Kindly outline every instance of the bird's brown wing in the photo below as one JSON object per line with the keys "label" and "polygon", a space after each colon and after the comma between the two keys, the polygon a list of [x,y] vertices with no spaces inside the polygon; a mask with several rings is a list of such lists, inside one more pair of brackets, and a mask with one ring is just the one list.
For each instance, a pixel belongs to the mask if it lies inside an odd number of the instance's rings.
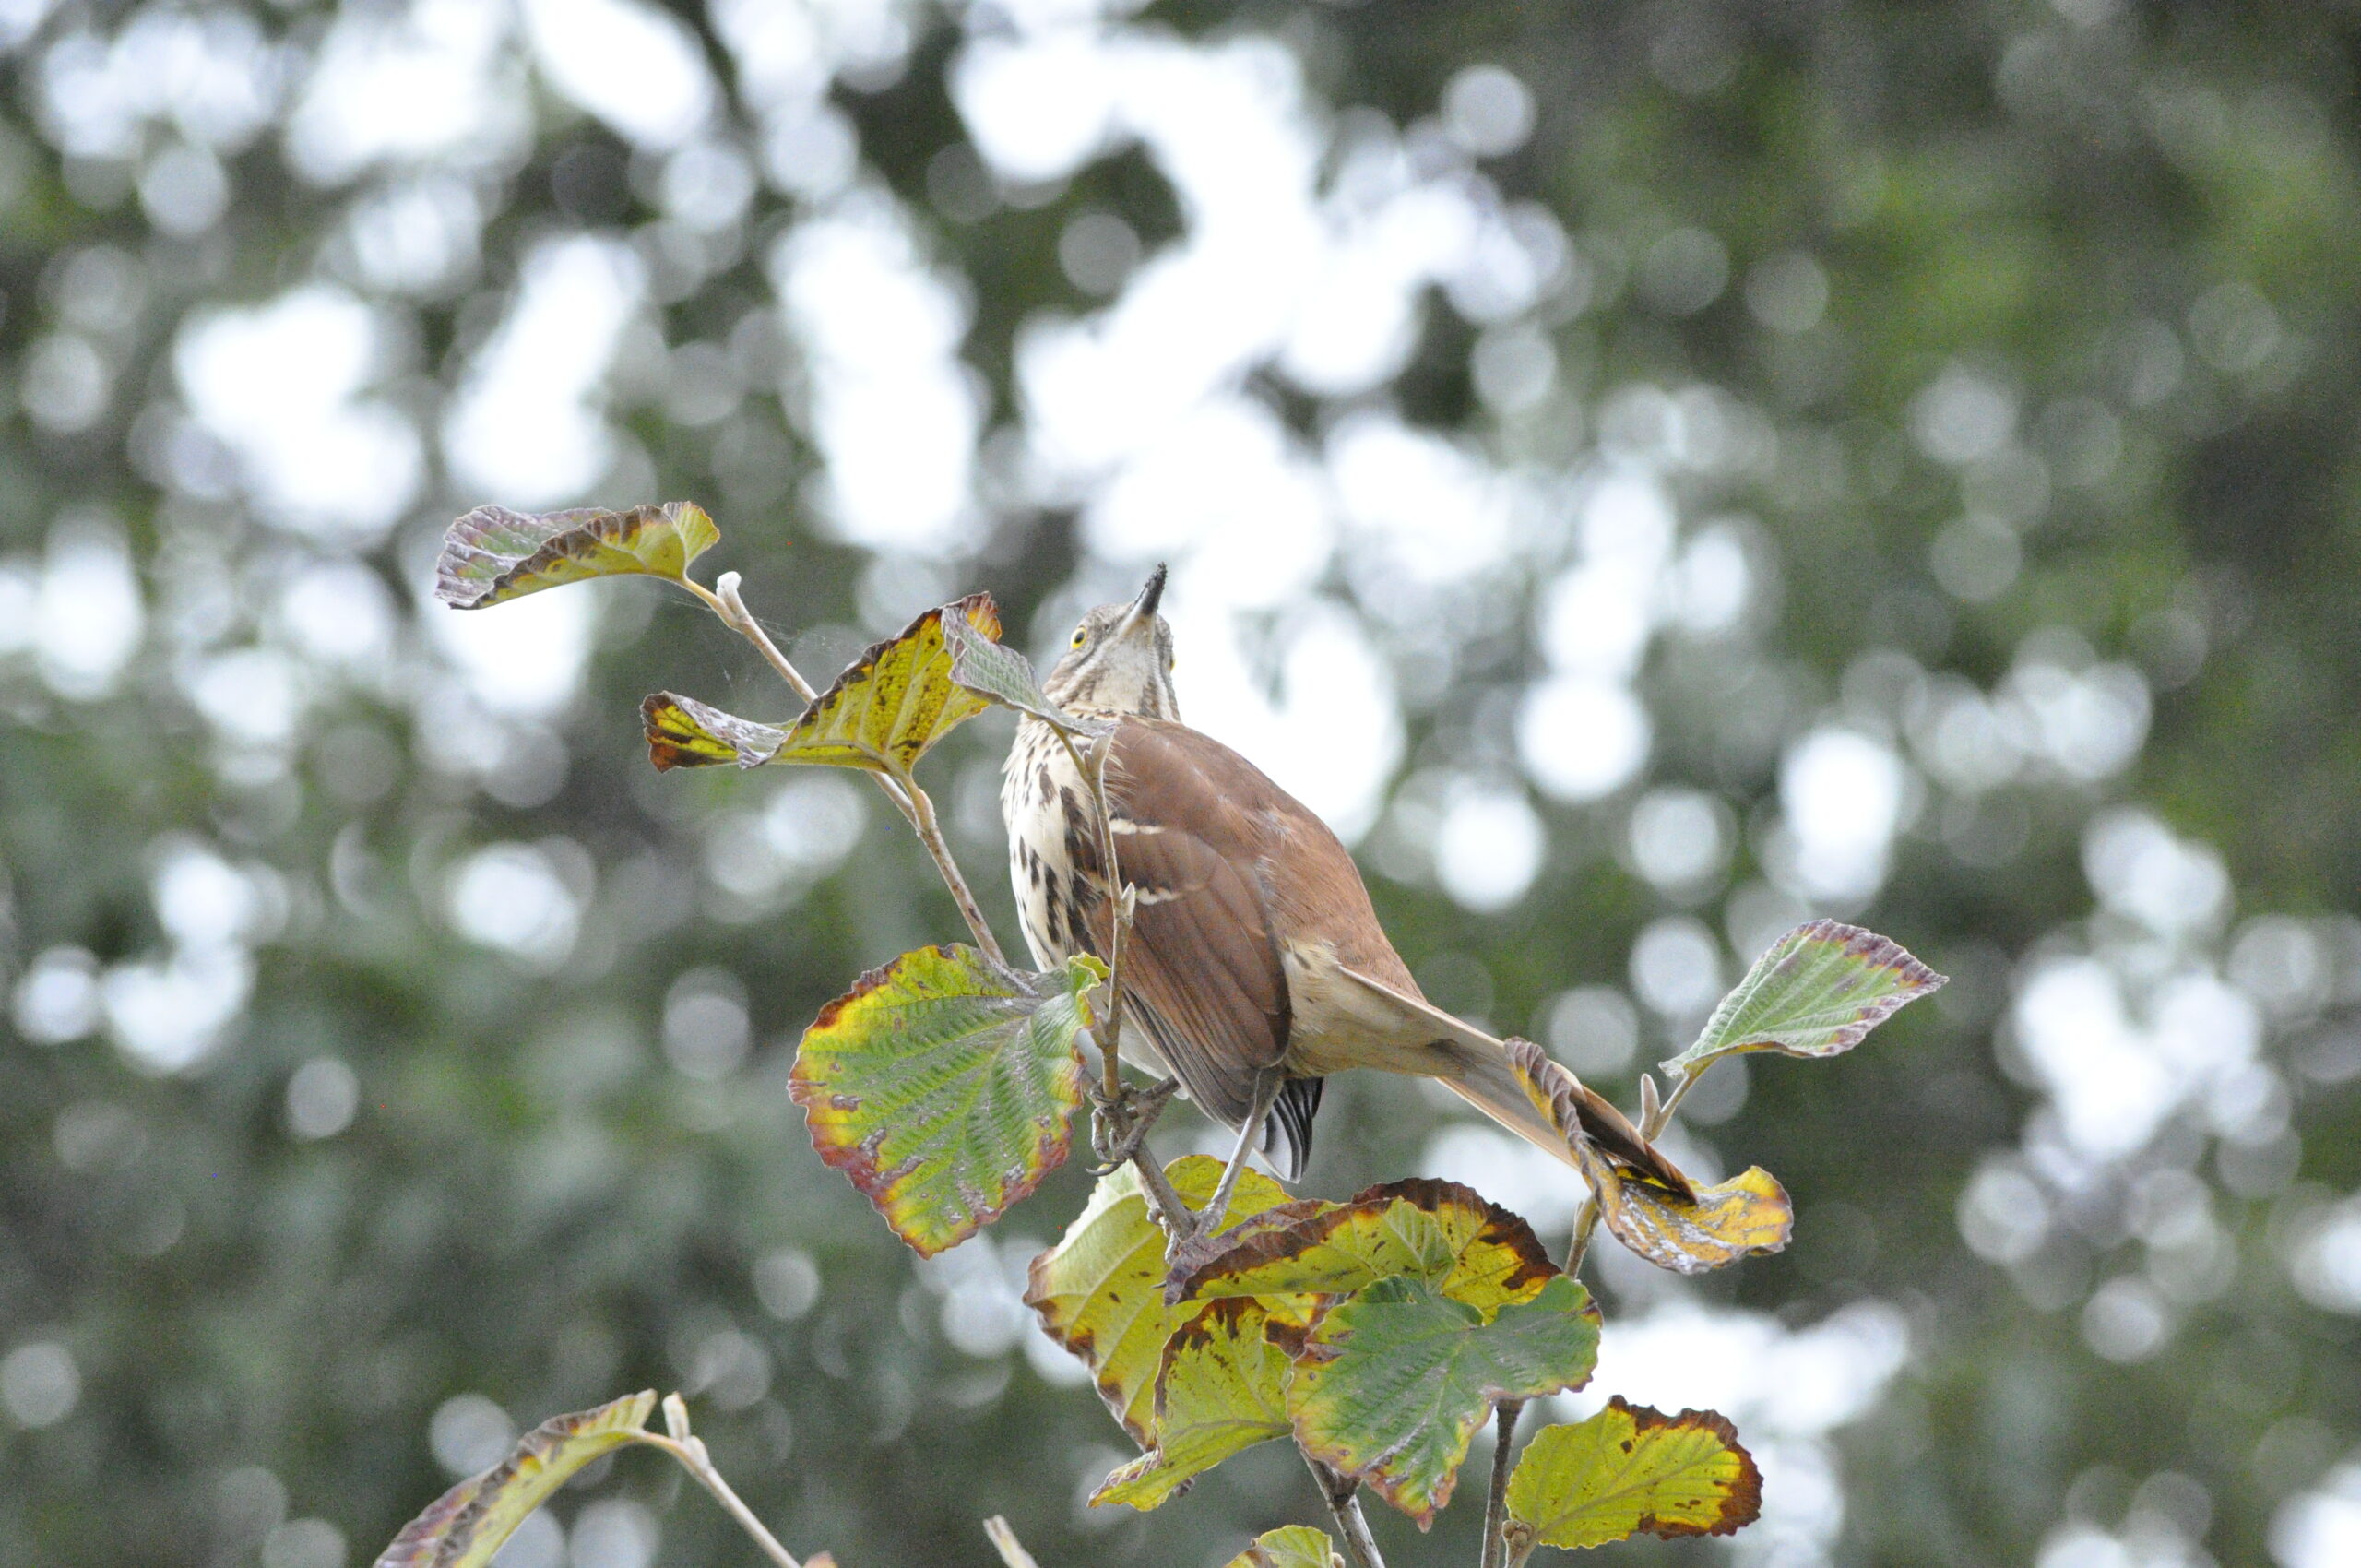
{"label": "bird's brown wing", "polygon": [[1145,1022],[1175,1075],[1204,1111],[1235,1126],[1241,1126],[1271,1083],[1286,1051],[1290,1028],[1287,981],[1256,866],[1244,857],[1251,837],[1239,815],[1242,804],[1221,764],[1236,754],[1180,726],[1129,720],[1119,730],[1107,774],[1119,868],[1136,893],[1133,934],[1123,955],[1127,994],[1145,1004]]}

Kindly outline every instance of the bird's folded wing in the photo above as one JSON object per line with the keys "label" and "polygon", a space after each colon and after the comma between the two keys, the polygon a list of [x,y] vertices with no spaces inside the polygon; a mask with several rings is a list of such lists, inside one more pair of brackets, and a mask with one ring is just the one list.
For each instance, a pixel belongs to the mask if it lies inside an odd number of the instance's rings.
{"label": "bird's folded wing", "polygon": [[1225,837],[1213,818],[1227,808],[1213,782],[1181,758],[1142,757],[1134,745],[1155,749],[1158,739],[1127,724],[1109,779],[1118,867],[1135,896],[1132,937],[1122,955],[1126,994],[1145,1004],[1145,1023],[1173,1072],[1203,1110],[1236,1127],[1251,1113],[1263,1081],[1284,1057],[1289,1032],[1286,979],[1259,892],[1247,869],[1236,866],[1206,840]]}

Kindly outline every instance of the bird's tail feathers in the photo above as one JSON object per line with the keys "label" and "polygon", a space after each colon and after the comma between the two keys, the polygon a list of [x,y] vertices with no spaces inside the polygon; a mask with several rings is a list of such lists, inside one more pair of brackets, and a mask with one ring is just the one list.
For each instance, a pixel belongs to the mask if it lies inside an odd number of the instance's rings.
{"label": "bird's tail feathers", "polygon": [[[1693,1194],[1693,1184],[1618,1109],[1527,1041],[1502,1041],[1434,1006],[1347,968],[1337,971],[1362,988],[1365,998],[1395,1016],[1405,1035],[1420,1039],[1416,1057],[1403,1062],[1401,1067],[1436,1079],[1499,1124],[1576,1170],[1581,1169],[1565,1122],[1570,1118],[1582,1135],[1619,1165],[1685,1196]],[[1516,1054],[1521,1049],[1536,1060],[1521,1073]]]}

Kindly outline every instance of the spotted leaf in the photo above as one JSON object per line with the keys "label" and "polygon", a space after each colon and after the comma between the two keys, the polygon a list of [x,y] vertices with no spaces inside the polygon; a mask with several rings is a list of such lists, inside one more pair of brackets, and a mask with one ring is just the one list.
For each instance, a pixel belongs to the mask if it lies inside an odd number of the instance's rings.
{"label": "spotted leaf", "polygon": [[1488,1316],[1506,1302],[1530,1300],[1560,1273],[1525,1221],[1462,1185],[1427,1179],[1411,1179],[1370,1188],[1347,1204],[1297,1203],[1275,1208],[1236,1229],[1228,1245],[1174,1282],[1167,1292],[1182,1300],[1242,1296],[1345,1295],[1388,1277],[1414,1277]]}
{"label": "spotted leaf", "polygon": [[672,502],[616,511],[586,508],[527,515],[495,505],[479,506],[450,526],[437,564],[436,597],[458,609],[478,609],[567,583],[622,575],[647,575],[684,582],[688,565],[720,539],[707,513],[691,502]]}
{"label": "spotted leaf", "polygon": [[1334,1551],[1330,1538],[1314,1527],[1291,1525],[1259,1535],[1247,1550],[1230,1561],[1224,1568],[1332,1568],[1342,1562]]}
{"label": "spotted leaf", "polygon": [[1243,1297],[1209,1302],[1174,1330],[1165,1345],[1156,1383],[1153,1449],[1111,1474],[1090,1501],[1151,1510],[1173,1496],[1192,1479],[1243,1449],[1287,1434],[1291,1424],[1286,1398],[1289,1354],[1265,1337],[1266,1313],[1259,1302]]}
{"label": "spotted leaf", "polygon": [[[1102,1398],[1123,1427],[1145,1449],[1155,1442],[1155,1396],[1163,1349],[1177,1323],[1195,1314],[1194,1306],[1177,1313],[1167,1307],[1163,1295],[1167,1238],[1150,1218],[1136,1172],[1127,1165],[1099,1181],[1083,1211],[1056,1245],[1032,1260],[1025,1299],[1050,1337],[1085,1362]],[[1167,1166],[1168,1179],[1183,1203],[1195,1209],[1209,1200],[1220,1176],[1221,1161],[1204,1156],[1188,1156]],[[1278,1183],[1251,1170],[1242,1171],[1225,1220],[1232,1228],[1287,1200]]]}
{"label": "spotted leaf", "polygon": [[786,731],[732,715],[669,691],[644,698],[640,708],[652,763],[658,770],[730,764],[748,769],[771,760],[786,738]]}
{"label": "spotted leaf", "polygon": [[1027,1195],[1069,1153],[1072,1115],[1083,1101],[1085,1075],[1075,1036],[1087,1023],[1087,992],[1105,978],[1104,966],[1086,956],[1050,974],[1019,974],[963,945],[920,948],[861,977],[853,991],[829,1004],[804,1034],[790,1077],[790,1094],[805,1109],[811,1137],[823,1160],[845,1172],[909,1246],[929,1256],[962,1241]]}
{"label": "spotted leaf", "polygon": [[1758,1166],[1717,1185],[1699,1189],[1691,1201],[1648,1182],[1631,1178],[1588,1143],[1578,1145],[1576,1154],[1599,1202],[1603,1219],[1619,1241],[1653,1265],[1691,1276],[1722,1267],[1748,1254],[1777,1252],[1785,1247],[1793,1227],[1793,1206],[1781,1183]]}
{"label": "spotted leaf", "polygon": [[1731,1534],[1756,1519],[1761,1506],[1761,1474],[1726,1419],[1710,1411],[1684,1410],[1673,1417],[1616,1397],[1601,1412],[1578,1424],[1548,1426],[1531,1440],[1509,1480],[1506,1499],[1512,1537],[1567,1550],[1594,1547],[1644,1533],[1661,1538]]}
{"label": "spotted leaf", "polygon": [[645,1391],[586,1411],[554,1417],[525,1435],[508,1457],[491,1469],[454,1485],[410,1522],[375,1561],[375,1568],[484,1568],[516,1527],[578,1469],[623,1445],[638,1440],[658,1399],[653,1391]]}
{"label": "spotted leaf", "polygon": [[953,682],[945,626],[955,618],[987,638],[998,636],[1002,623],[991,595],[979,593],[922,613],[898,635],[871,646],[790,728],[770,761],[848,766],[896,775],[907,774],[924,753],[951,730],[987,708],[987,699]]}

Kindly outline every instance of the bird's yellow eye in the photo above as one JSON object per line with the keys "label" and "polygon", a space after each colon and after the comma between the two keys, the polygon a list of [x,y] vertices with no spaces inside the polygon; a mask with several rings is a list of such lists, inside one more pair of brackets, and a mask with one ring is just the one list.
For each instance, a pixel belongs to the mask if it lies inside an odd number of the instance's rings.
{"label": "bird's yellow eye", "polygon": [[1080,648],[1085,643],[1086,636],[1086,624],[1077,626],[1073,635],[1070,646],[1074,648]]}

